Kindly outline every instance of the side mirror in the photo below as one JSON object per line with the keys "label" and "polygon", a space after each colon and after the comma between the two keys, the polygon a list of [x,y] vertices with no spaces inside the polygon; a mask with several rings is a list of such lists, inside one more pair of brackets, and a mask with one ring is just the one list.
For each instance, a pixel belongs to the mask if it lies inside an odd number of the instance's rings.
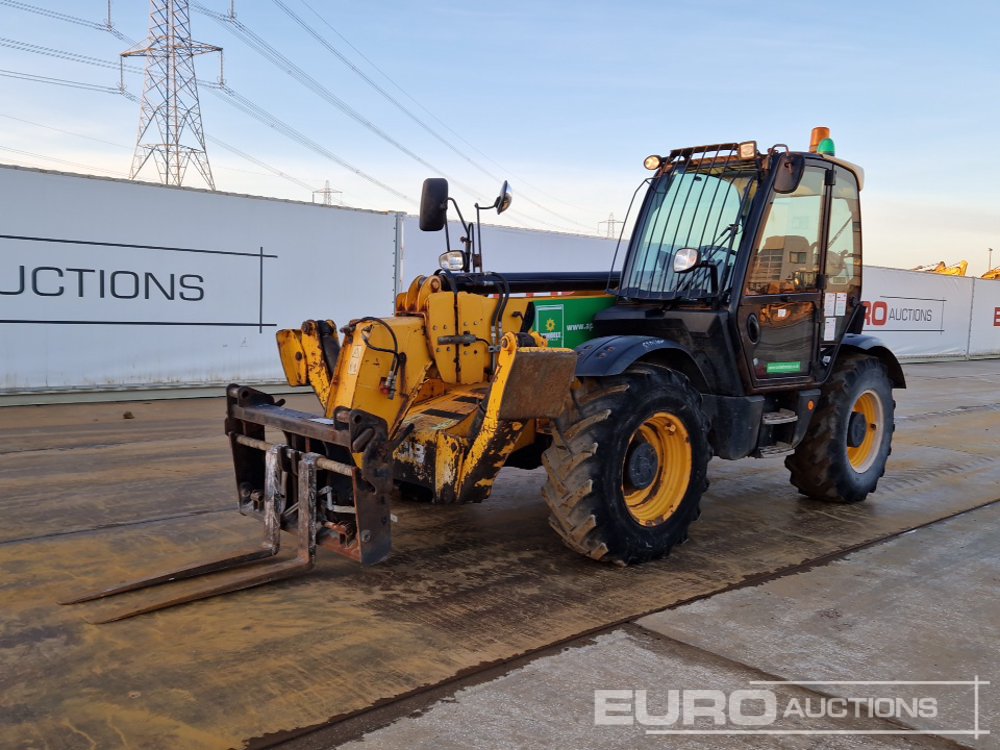
{"label": "side mirror", "polygon": [[427,178],[423,183],[419,219],[419,227],[421,231],[439,231],[444,227],[447,220],[448,182],[445,178]]}
{"label": "side mirror", "polygon": [[505,180],[503,184],[499,195],[496,202],[496,209],[498,214],[501,214],[509,208],[513,200],[512,191],[510,190],[509,183]]}
{"label": "side mirror", "polygon": [[789,194],[795,192],[799,185],[804,174],[805,160],[800,154],[792,154],[786,153],[781,155],[776,167],[776,173],[774,181],[774,192],[781,194]]}
{"label": "side mirror", "polygon": [[699,250],[694,248],[681,248],[676,252],[673,262],[673,271],[676,273],[685,273],[693,270],[699,266],[701,260]]}

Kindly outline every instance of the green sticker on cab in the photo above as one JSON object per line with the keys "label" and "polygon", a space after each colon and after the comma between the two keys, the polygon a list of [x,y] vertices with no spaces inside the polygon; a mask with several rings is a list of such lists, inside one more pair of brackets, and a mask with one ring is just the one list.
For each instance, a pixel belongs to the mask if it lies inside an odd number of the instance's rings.
{"label": "green sticker on cab", "polygon": [[790,361],[786,362],[770,362],[766,364],[766,374],[779,374],[800,373],[802,370],[802,363],[797,361]]}

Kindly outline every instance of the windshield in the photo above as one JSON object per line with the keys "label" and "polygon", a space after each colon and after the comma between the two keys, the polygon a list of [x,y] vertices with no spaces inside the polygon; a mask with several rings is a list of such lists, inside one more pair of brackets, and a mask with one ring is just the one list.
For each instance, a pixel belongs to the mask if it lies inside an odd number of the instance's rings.
{"label": "windshield", "polygon": [[[743,163],[731,164],[715,162],[707,164],[677,164],[672,171],[657,178],[652,184],[633,235],[629,254],[622,277],[621,296],[652,299],[702,298],[726,291],[731,283],[732,268],[743,234],[745,219],[758,182],[755,165]],[[674,255],[681,248],[697,248],[702,262],[716,267],[718,289],[713,282],[711,269],[707,267],[679,274],[673,271]]]}

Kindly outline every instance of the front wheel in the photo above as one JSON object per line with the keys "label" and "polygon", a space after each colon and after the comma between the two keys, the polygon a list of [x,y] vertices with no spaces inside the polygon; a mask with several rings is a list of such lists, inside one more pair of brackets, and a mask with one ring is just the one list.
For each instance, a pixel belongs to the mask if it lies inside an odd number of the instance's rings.
{"label": "front wheel", "polygon": [[700,395],[682,374],[656,366],[634,365],[621,375],[602,378],[584,378],[575,384],[566,410],[555,423],[552,446],[542,455],[548,477],[543,493],[550,510],[550,524],[568,547],[591,558],[623,564],[637,563],[665,556],[674,545],[686,539],[688,526],[697,518],[710,455],[707,421],[700,407]]}
{"label": "front wheel", "polygon": [[817,500],[844,503],[862,502],[876,488],[878,481],[884,474],[894,428],[894,404],[889,377],[885,367],[877,358],[870,356],[847,355],[840,361],[823,390],[816,412],[813,416],[806,435],[793,454],[785,459],[785,465],[791,472],[790,481],[803,494]]}

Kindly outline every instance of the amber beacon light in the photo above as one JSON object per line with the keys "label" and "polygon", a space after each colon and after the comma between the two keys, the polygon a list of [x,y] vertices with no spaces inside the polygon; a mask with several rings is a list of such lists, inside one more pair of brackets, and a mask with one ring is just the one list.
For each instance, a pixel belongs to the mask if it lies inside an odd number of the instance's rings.
{"label": "amber beacon light", "polygon": [[835,146],[833,141],[830,136],[830,128],[821,126],[812,128],[809,151],[812,153],[818,153],[824,155],[831,156],[835,156]]}

